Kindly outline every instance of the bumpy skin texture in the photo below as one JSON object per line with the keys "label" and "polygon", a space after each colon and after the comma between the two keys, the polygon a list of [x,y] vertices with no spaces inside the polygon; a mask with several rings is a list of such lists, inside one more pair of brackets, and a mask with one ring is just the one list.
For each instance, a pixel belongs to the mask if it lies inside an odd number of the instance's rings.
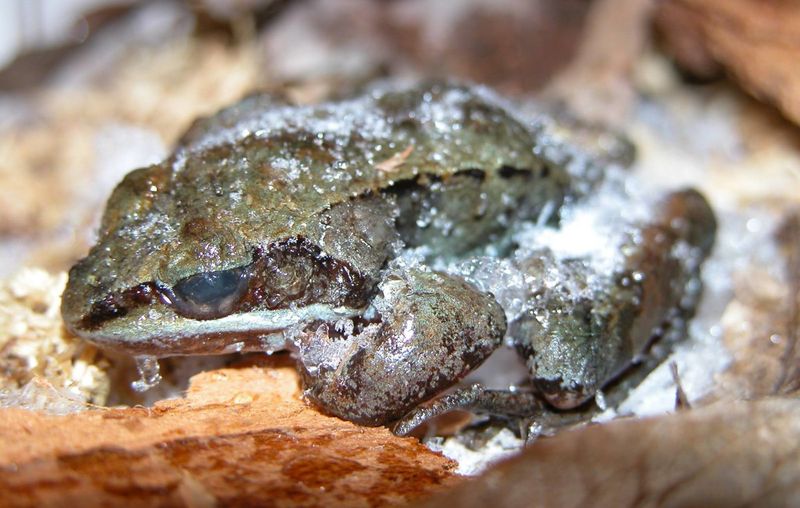
{"label": "bumpy skin texture", "polygon": [[[621,248],[628,253],[618,272],[614,274],[612,286],[590,298],[576,297],[566,288],[580,286],[587,274],[584,266],[562,262],[556,267],[564,279],[572,282],[538,294],[538,306],[513,322],[510,333],[516,349],[527,361],[532,381],[540,395],[553,407],[567,409],[579,406],[631,365],[632,359],[643,352],[652,340],[667,331],[681,327],[694,311],[701,286],[699,278],[700,264],[710,252],[716,230],[716,220],[705,199],[693,189],[670,193],[655,209],[656,213],[652,220],[630,232],[632,236]],[[533,276],[548,270],[544,265],[559,264],[546,252],[519,262],[520,268]]]}
{"label": "bumpy skin texture", "polygon": [[[71,269],[61,311],[69,330],[102,346],[140,355],[159,356],[220,353],[230,351],[291,349],[297,357],[308,399],[330,413],[371,426],[395,420],[460,380],[503,342],[508,323],[497,301],[460,278],[396,259],[399,245],[419,247],[426,262],[468,257],[488,246],[502,257],[516,247],[507,226],[524,220],[557,225],[561,204],[591,192],[602,172],[603,157],[581,159],[571,151],[557,150],[539,126],[518,119],[503,101],[482,88],[437,83],[408,90],[377,89],[349,101],[312,107],[287,107],[264,95],[252,96],[214,116],[194,123],[168,161],[130,173],[110,197],[95,247]],[[666,275],[645,278],[644,286],[678,280],[663,302],[641,296],[641,285],[608,287],[607,299],[564,308],[563,318],[544,321],[532,314],[510,324],[513,330],[524,332],[514,345],[528,359],[532,377],[547,402],[562,408],[578,405],[629,363],[677,305],[690,281],[696,280],[699,264],[677,263],[669,245],[633,247],[628,269]],[[613,148],[603,156],[628,159],[628,147],[584,132],[590,144]],[[701,214],[679,211],[665,219],[669,223],[704,221],[710,212],[699,194]],[[674,237],[706,242],[714,228],[690,228]],[[541,303],[552,310],[575,302],[550,292]],[[540,272],[547,256],[520,262],[521,269]],[[586,276],[568,263],[560,267],[564,278]],[[513,400],[494,393],[490,399],[501,405]]]}
{"label": "bumpy skin texture", "polygon": [[[420,403],[421,394],[438,393],[482,363],[485,358],[498,347],[506,327],[505,313],[491,295],[478,292],[462,280],[444,274],[413,269],[405,273],[389,272],[381,284],[382,303],[379,322],[367,326],[349,341],[327,323],[320,324],[313,333],[298,343],[301,370],[307,387],[306,396],[321,407],[332,408],[358,423],[375,425],[398,419]],[[341,356],[329,354],[337,342],[343,343]]]}
{"label": "bumpy skin texture", "polygon": [[[487,218],[485,227],[457,226],[440,248],[454,250],[491,240],[503,231],[497,216],[536,215],[548,202],[557,208],[568,191],[570,178],[561,166],[548,166],[532,149],[537,146],[536,132],[516,120],[500,105],[483,97],[481,90],[455,86],[436,85],[400,92],[377,92],[343,103],[313,107],[283,107],[262,96],[253,97],[193,126],[174,156],[160,164],[131,172],[110,197],[95,247],[71,271],[61,310],[69,330],[106,347],[160,356],[221,351],[233,332],[257,348],[259,335],[286,328],[291,321],[354,315],[367,304],[397,235],[387,197],[396,194],[404,209],[415,206],[407,187],[424,188],[430,183],[467,181],[460,204],[453,213]],[[352,284],[340,284],[349,298],[338,295],[314,296],[305,287],[304,298],[284,299],[285,305],[271,305],[257,294],[248,296],[248,307],[222,319],[199,321],[175,312],[174,298],[165,291],[191,275],[252,265],[291,239],[299,239],[320,251],[306,254],[307,264],[318,264],[322,255],[341,262],[338,270],[328,270],[328,279],[360,279]],[[291,267],[263,275],[265,292],[279,293],[283,287],[299,284]],[[363,208],[332,225],[329,216],[342,208]],[[498,192],[506,188],[518,189],[511,199],[502,203]],[[414,227],[399,226],[411,244],[417,240]],[[297,304],[299,316],[290,317],[285,308],[293,301]],[[406,212],[403,224],[415,224],[417,218]],[[427,236],[444,237],[434,224]],[[468,184],[471,179],[481,179],[481,188]],[[379,195],[373,204],[358,203]]]}

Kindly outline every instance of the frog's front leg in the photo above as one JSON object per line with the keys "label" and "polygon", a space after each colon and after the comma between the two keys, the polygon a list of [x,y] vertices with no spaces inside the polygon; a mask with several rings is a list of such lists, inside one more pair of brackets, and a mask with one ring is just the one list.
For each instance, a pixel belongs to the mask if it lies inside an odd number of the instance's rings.
{"label": "frog's front leg", "polygon": [[389,271],[381,283],[374,307],[377,311],[375,316],[336,324],[324,322],[314,323],[296,338],[298,361],[305,385],[305,397],[329,413],[361,424],[378,425],[396,420],[418,405],[455,383],[480,364],[501,344],[507,326],[504,312],[492,295],[481,292],[457,277],[418,269],[411,269],[405,272]]}

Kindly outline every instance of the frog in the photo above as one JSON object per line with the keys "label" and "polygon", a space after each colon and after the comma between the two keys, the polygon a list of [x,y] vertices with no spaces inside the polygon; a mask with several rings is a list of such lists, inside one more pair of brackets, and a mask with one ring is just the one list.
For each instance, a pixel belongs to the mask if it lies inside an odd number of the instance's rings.
{"label": "frog", "polygon": [[[514,104],[484,86],[445,81],[407,87],[383,84],[341,101],[296,106],[269,94],[253,94],[213,115],[194,122],[165,161],[130,172],[112,192],[100,223],[96,245],[70,269],[60,311],[68,331],[102,348],[146,358],[289,350],[296,360],[305,399],[324,412],[363,425],[392,425],[402,435],[433,415],[458,407],[501,414],[530,414],[544,409],[563,410],[579,406],[624,371],[670,322],[691,315],[696,300],[699,267],[714,242],[715,220],[709,205],[697,191],[687,189],[670,194],[655,209],[654,218],[633,227],[623,261],[600,298],[577,297],[567,289],[531,287],[527,298],[538,303],[512,319],[493,295],[468,278],[445,268],[442,260],[461,260],[488,255],[510,258],[520,247],[510,227],[526,221],[558,229],[562,210],[596,192],[606,166],[631,157],[628,144],[599,141],[602,150],[558,149],[549,121],[531,120]],[[524,358],[530,371],[531,391],[458,388],[458,383],[507,342]],[[544,249],[514,261],[515,268],[534,277],[554,270],[579,288],[588,268],[578,260],[558,260]],[[403,252],[414,250],[416,262],[406,262]]]}

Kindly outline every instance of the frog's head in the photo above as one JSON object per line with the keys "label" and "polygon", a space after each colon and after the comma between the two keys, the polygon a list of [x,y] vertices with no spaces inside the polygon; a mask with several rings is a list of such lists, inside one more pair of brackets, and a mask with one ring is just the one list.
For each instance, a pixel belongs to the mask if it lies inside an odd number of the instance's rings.
{"label": "frog's head", "polygon": [[68,330],[100,345],[132,353],[161,355],[218,353],[233,345],[259,349],[268,337],[295,324],[316,319],[330,319],[357,314],[367,304],[394,239],[390,211],[367,199],[331,203],[318,198],[313,208],[294,196],[264,196],[265,182],[252,182],[243,170],[233,179],[231,168],[215,177],[206,171],[187,175],[163,164],[131,172],[112,194],[102,221],[98,242],[71,270],[62,301],[62,314]]}
{"label": "frog's head", "polygon": [[[254,247],[249,258],[233,267],[216,270],[198,264],[191,275],[177,277],[171,274],[192,270],[189,263],[161,272],[159,268],[165,257],[143,260],[137,268],[140,274],[151,268],[154,275],[133,279],[121,277],[112,281],[103,275],[96,276],[99,267],[113,266],[116,261],[108,255],[101,261],[92,253],[73,267],[63,298],[62,311],[67,327],[74,333],[104,346],[133,353],[162,355],[185,354],[209,354],[227,351],[232,346],[260,349],[272,346],[264,342],[269,336],[301,322],[353,315],[366,304],[371,291],[371,280],[347,263],[329,256],[306,237],[292,237],[270,244],[266,248]],[[126,267],[115,270],[109,267],[110,274],[123,272]]]}

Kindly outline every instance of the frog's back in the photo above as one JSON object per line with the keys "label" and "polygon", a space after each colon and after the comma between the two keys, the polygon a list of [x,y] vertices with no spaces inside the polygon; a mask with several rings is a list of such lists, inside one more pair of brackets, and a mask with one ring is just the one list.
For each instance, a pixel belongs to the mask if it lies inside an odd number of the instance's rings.
{"label": "frog's back", "polygon": [[[443,179],[462,171],[479,169],[488,173],[506,166],[538,172],[543,164],[535,153],[535,132],[520,122],[488,92],[477,88],[437,84],[401,92],[377,91],[346,102],[304,107],[280,105],[262,96],[253,96],[205,121],[191,132],[173,158],[162,164],[131,174],[111,198],[100,236],[129,231],[128,240],[171,250],[169,265],[163,267],[162,278],[170,283],[197,269],[181,270],[180,259],[196,257],[197,248],[182,253],[179,248],[206,243],[209,263],[201,269],[216,270],[244,264],[252,254],[252,246],[278,239],[303,235],[318,214],[334,205],[369,192],[380,192],[398,183],[425,175]],[[567,177],[560,168],[550,168],[549,178],[566,182]],[[226,250],[224,261],[216,262],[215,250]]]}

